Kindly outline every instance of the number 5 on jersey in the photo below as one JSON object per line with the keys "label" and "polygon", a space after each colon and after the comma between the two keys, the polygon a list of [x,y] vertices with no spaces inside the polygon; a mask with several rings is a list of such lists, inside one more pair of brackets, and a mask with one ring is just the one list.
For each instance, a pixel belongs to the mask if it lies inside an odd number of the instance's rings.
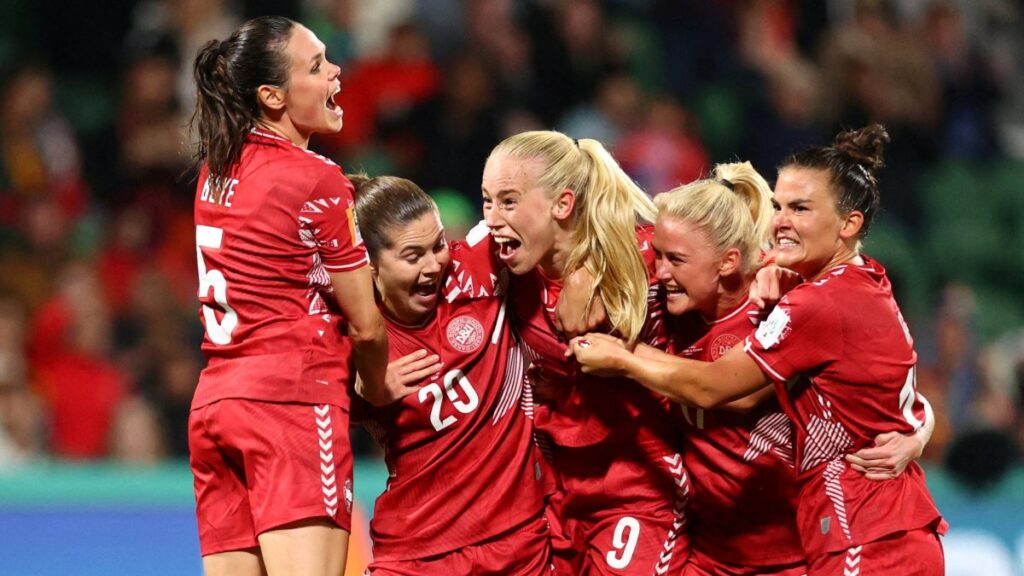
{"label": "number 5 on jersey", "polygon": [[216,303],[223,311],[223,316],[218,323],[215,309],[205,304],[201,306],[205,322],[206,331],[209,338],[214,344],[223,345],[230,344],[232,340],[232,332],[238,324],[237,312],[228,304],[227,293],[227,282],[224,276],[219,270],[207,269],[203,254],[203,249],[214,250],[220,250],[223,239],[223,230],[219,228],[197,225],[196,230],[196,247],[199,281],[198,296],[201,300],[207,297],[209,290],[213,288],[213,298]]}

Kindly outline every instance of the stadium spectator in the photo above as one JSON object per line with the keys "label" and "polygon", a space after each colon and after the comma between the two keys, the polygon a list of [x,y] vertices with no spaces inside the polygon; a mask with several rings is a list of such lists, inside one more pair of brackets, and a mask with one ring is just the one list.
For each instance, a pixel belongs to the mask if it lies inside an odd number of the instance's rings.
{"label": "stadium spectator", "polygon": [[617,142],[616,153],[624,168],[644,190],[651,194],[671,189],[679,185],[699,178],[708,168],[711,159],[699,139],[694,116],[673,99],[663,97],[652,102],[648,109],[645,121],[636,129],[627,133]]}
{"label": "stadium spectator", "polygon": [[28,349],[31,371],[36,376],[51,427],[50,449],[59,456],[77,459],[94,459],[108,456],[110,432],[115,412],[132,385],[129,376],[113,362],[113,319],[103,297],[97,271],[86,261],[72,261],[63,267],[58,276],[60,291],[41,306],[31,329]]}
{"label": "stadium spectator", "polygon": [[630,75],[623,73],[617,73],[604,77],[592,100],[579,105],[568,111],[561,122],[558,130],[574,138],[590,138],[600,141],[610,150],[615,151],[620,140],[624,135],[638,126],[642,121],[646,103],[645,98],[638,85]]}
{"label": "stadium spectator", "polygon": [[120,185],[132,188],[146,184],[168,186],[180,175],[187,165],[187,155],[183,144],[186,136],[182,119],[186,116],[175,89],[175,85],[179,63],[172,57],[155,51],[134,58],[125,71],[118,110],[117,131]]}
{"label": "stadium spectator", "polygon": [[339,94],[338,103],[345,111],[345,131],[320,137],[333,150],[354,150],[372,143],[377,136],[378,123],[407,116],[412,108],[434,96],[440,88],[441,72],[431,60],[426,36],[414,23],[397,25],[390,33],[386,51],[380,55],[359,57],[352,61],[350,69],[343,72],[345,86],[359,86],[359,90],[346,90]]}
{"label": "stadium spectator", "polygon": [[82,172],[80,151],[72,127],[56,106],[53,77],[47,67],[27,61],[10,73],[1,85],[5,105],[0,113],[0,191],[2,224],[11,228],[35,250],[53,256],[61,254],[65,241],[87,209],[89,194]]}
{"label": "stadium spectator", "polygon": [[26,358],[26,315],[23,308],[16,299],[6,296],[0,299],[0,469],[10,469],[43,458],[47,453],[44,434],[45,418],[40,400],[31,385]]}
{"label": "stadium spectator", "polygon": [[403,123],[391,121],[387,125],[387,141],[397,156],[408,159],[412,154],[416,160],[403,163],[419,175],[418,180],[429,189],[441,186],[450,186],[469,198],[476,200],[479,186],[479,168],[487,159],[487,150],[501,137],[501,120],[500,111],[496,104],[497,89],[486,61],[478,55],[466,52],[455,56],[447,73],[445,88],[441,93],[413,109]]}

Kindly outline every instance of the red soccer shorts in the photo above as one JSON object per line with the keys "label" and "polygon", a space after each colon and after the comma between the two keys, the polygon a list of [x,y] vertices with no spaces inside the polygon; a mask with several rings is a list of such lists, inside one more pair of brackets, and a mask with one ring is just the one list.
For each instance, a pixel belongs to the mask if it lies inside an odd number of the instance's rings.
{"label": "red soccer shorts", "polygon": [[945,572],[944,567],[944,554],[939,537],[933,528],[924,528],[893,534],[876,541],[835,553],[824,555],[813,562],[808,571],[808,576],[858,576],[862,574],[898,574],[902,576],[943,576]]}
{"label": "red soccer shorts", "polygon": [[765,566],[740,566],[720,561],[703,554],[698,549],[693,549],[687,565],[680,576],[803,576],[808,572],[805,562],[783,565]]}
{"label": "red soccer shorts", "polygon": [[[689,556],[688,539],[683,532],[682,522],[670,515],[662,517],[634,514],[612,516],[588,527],[578,527],[584,553],[580,574],[585,576],[626,575],[646,576],[657,575],[679,575]],[[679,526],[674,528],[673,521]]]}
{"label": "red soccer shorts", "polygon": [[549,536],[549,527],[546,519],[541,515],[520,526],[485,541],[437,556],[417,560],[372,561],[366,571],[367,576],[406,576],[471,574],[475,576],[549,576],[553,574]]}
{"label": "red soccer shorts", "polygon": [[556,488],[549,496],[545,506],[544,515],[547,520],[549,527],[552,556],[552,563],[555,576],[576,576],[579,571],[577,565],[582,558],[572,541],[570,527],[559,517],[555,509],[560,507],[565,494]]}
{"label": "red soccer shorts", "polygon": [[264,402],[240,399],[226,399],[192,410],[189,420],[190,463],[194,477],[201,555],[258,547],[257,535],[279,526],[310,518],[328,518],[344,530],[350,530],[352,498],[352,457],[348,433],[349,411],[338,406]]}

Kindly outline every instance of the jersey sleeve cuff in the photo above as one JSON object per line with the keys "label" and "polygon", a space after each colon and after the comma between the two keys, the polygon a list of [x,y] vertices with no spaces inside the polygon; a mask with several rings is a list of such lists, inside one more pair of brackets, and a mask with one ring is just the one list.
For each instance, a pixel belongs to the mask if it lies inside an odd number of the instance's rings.
{"label": "jersey sleeve cuff", "polygon": [[331,264],[323,263],[323,267],[330,272],[341,272],[354,270],[360,268],[369,262],[368,255],[363,255],[358,261],[347,263],[333,263]]}
{"label": "jersey sleeve cuff", "polygon": [[743,349],[746,354],[755,362],[762,371],[775,381],[780,382],[786,382],[788,379],[781,374],[753,349],[750,337],[747,337],[744,342]]}

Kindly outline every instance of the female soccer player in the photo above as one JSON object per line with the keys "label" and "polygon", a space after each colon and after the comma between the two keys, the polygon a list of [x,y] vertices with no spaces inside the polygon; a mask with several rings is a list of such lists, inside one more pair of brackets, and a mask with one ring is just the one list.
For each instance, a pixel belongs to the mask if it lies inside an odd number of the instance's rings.
{"label": "female soccer player", "polygon": [[[368,572],[376,576],[435,574],[513,575],[533,576],[552,573],[548,526],[543,516],[545,488],[550,480],[542,476],[527,412],[520,406],[524,382],[524,363],[506,314],[506,279],[485,226],[474,228],[465,242],[447,243],[435,202],[413,183],[402,178],[380,177],[357,183],[356,213],[367,248],[391,346],[388,375],[411,393],[399,402],[366,412],[363,422],[384,448],[390,475],[387,488],[378,498],[370,527],[374,558]],[[485,284],[469,287],[459,278],[487,278]]]}
{"label": "female soccer player", "polygon": [[[803,574],[806,570],[795,521],[795,477],[791,465],[792,441],[791,427],[776,401],[770,397],[748,413],[682,407],[684,461],[695,488],[690,500],[692,554],[685,573],[690,576],[720,574]],[[711,177],[654,197],[659,210],[653,241],[656,257],[656,272],[670,316],[670,354],[713,362],[753,331],[760,312],[747,295],[759,263],[759,255],[770,239],[771,191],[766,181],[747,163],[718,165]],[[919,455],[926,438],[913,435],[874,449],[876,459],[906,462]],[[639,347],[659,360],[668,361],[674,357]],[[614,345],[602,340],[593,341],[595,347]],[[624,353],[617,345],[609,354]]]}
{"label": "female soccer player", "polygon": [[387,337],[374,301],[366,254],[354,226],[352,187],[335,164],[306,150],[311,134],[336,132],[342,128],[342,111],[332,102],[339,89],[339,68],[326,60],[322,43],[305,27],[281,17],[263,17],[248,21],[225,41],[211,41],[200,50],[193,67],[199,96],[193,121],[199,133],[200,174],[195,203],[200,312],[206,333],[202,348],[209,361],[200,378],[190,414],[189,436],[201,549],[207,575],[287,574],[340,574],[345,564],[350,523],[352,461],[348,437],[348,359],[353,359],[371,398],[384,401]]}
{"label": "female soccer player", "polygon": [[[777,402],[763,393],[752,402],[765,400],[747,412],[682,408],[683,459],[694,487],[689,510],[692,554],[684,573],[689,576],[758,574],[763,575],[798,576],[805,573],[804,555],[794,526],[796,493],[791,461],[792,429]],[[752,332],[760,311],[748,299],[749,285],[759,266],[762,251],[770,242],[771,188],[749,163],[717,165],[710,179],[700,180],[655,197],[659,213],[652,242],[656,255],[656,271],[670,316],[670,353],[706,361],[717,359]],[[653,353],[663,360],[670,356]]]}
{"label": "female soccer player", "polygon": [[569,541],[555,541],[562,570],[570,574],[627,574],[678,573],[688,554],[683,527],[687,480],[680,456],[677,431],[662,398],[632,383],[583,377],[563,355],[567,347],[554,328],[552,317],[564,272],[584,268],[595,281],[593,288],[603,301],[612,329],[630,341],[640,340],[645,324],[656,326],[658,320],[648,321],[648,271],[654,260],[649,247],[651,228],[637,225],[654,221],[655,209],[649,198],[629,178],[597,140],[574,140],[556,132],[537,131],[515,135],[498,144],[486,163],[482,184],[485,220],[500,248],[499,257],[514,275],[515,298],[512,303],[528,356],[533,363],[535,393],[543,398],[536,407],[534,424],[549,445],[551,461],[562,487],[552,501],[557,533],[566,533]]}
{"label": "female soccer player", "polygon": [[943,556],[938,536],[946,527],[927,490],[921,468],[912,462],[904,473],[890,480],[873,481],[849,467],[847,456],[871,444],[879,433],[895,430],[906,434],[920,429],[926,409],[915,388],[915,353],[910,335],[893,298],[883,267],[860,252],[860,243],[879,205],[879,193],[874,172],[882,163],[881,151],[889,137],[881,126],[873,125],[858,131],[840,133],[832,147],[818,147],[788,158],[781,168],[774,197],[773,235],[778,264],[798,272],[806,281],[788,293],[755,332],[712,362],[667,361],[643,350],[638,354],[618,353],[611,338],[596,333],[573,340],[572,349],[586,371],[626,375],[681,402],[709,409],[774,383],[776,394],[795,430],[794,457],[798,487],[797,525],[810,574],[841,574],[854,568],[865,573],[943,574]]}

